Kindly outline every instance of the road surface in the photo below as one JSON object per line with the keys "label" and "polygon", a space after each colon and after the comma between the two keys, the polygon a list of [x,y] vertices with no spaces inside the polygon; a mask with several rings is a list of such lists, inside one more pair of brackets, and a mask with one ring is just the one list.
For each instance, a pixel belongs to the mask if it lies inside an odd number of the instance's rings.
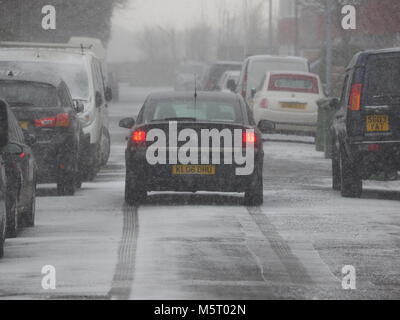
{"label": "road surface", "polygon": [[[35,227],[22,230],[18,238],[6,240],[5,257],[0,262],[0,299],[302,299],[400,299],[400,182],[368,182],[362,199],[344,199],[331,189],[330,164],[306,139],[275,139],[271,136],[265,144],[264,206],[249,209],[243,205],[242,195],[206,193],[192,194],[152,193],[145,204],[137,208],[124,206],[124,149],[127,130],[118,128],[118,119],[136,115],[149,90],[121,87],[121,101],[110,105],[112,148],[110,161],[93,183],[84,184],[74,197],[57,197],[54,185],[39,186],[37,204],[37,222]],[[356,272],[356,290],[344,290],[342,267],[352,265]],[[42,268],[47,265],[54,266],[56,273],[56,289],[44,290]]]}

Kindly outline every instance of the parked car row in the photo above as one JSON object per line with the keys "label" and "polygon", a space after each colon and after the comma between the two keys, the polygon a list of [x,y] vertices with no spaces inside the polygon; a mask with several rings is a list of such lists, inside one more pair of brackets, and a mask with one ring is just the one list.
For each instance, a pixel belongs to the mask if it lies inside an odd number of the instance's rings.
{"label": "parked car row", "polygon": [[19,226],[25,226],[30,227],[34,225],[35,217],[35,213],[37,174],[37,167],[34,155],[30,147],[35,142],[35,138],[28,134],[25,137],[14,115],[5,101],[0,99],[0,258],[3,254],[3,245],[6,237],[12,238],[17,236]]}
{"label": "parked car row", "polygon": [[73,195],[83,182],[93,180],[100,169],[107,163],[110,153],[110,135],[108,127],[108,103],[112,98],[112,91],[107,85],[105,62],[100,59],[91,51],[82,45],[60,44],[20,43],[0,42],[0,119],[1,123],[0,170],[0,256],[3,252],[4,237],[16,237],[20,226],[33,226],[35,221],[35,207],[36,185],[40,183],[53,183],[57,185],[58,194],[62,196]]}

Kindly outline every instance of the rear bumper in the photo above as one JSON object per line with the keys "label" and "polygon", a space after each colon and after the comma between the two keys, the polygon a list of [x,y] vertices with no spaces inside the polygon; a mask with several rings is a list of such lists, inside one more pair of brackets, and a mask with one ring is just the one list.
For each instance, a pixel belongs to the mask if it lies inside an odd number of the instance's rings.
{"label": "rear bumper", "polygon": [[[371,174],[384,171],[395,170],[400,170],[400,141],[389,141],[385,142],[381,141],[370,141],[366,142],[349,143],[349,147],[350,155],[352,160],[359,165],[364,176],[366,177]],[[379,146],[379,149],[373,151],[368,149],[372,145]]]}
{"label": "rear bumper", "polygon": [[270,110],[264,110],[257,109],[255,112],[255,116],[256,124],[263,120],[271,122],[274,126],[276,130],[280,131],[297,131],[316,132],[317,126],[317,113],[311,113],[291,112],[285,111],[285,112]]}
{"label": "rear bumper", "polygon": [[50,183],[57,182],[61,171],[66,171],[73,170],[73,163],[71,156],[75,153],[68,146],[67,142],[61,144],[45,143],[37,143],[32,147],[35,158],[37,165],[37,175],[38,183]]}
{"label": "rear bumper", "polygon": [[236,170],[237,166],[233,165],[215,165],[216,170],[215,175],[172,175],[172,165],[152,165],[148,164],[143,154],[128,155],[127,153],[127,174],[135,181],[139,184],[141,189],[148,191],[168,191],[191,192],[201,191],[240,192],[244,192],[249,189],[251,185],[255,182],[255,178],[258,174],[262,174],[263,159],[262,155],[256,155],[253,174],[245,176],[236,175]]}

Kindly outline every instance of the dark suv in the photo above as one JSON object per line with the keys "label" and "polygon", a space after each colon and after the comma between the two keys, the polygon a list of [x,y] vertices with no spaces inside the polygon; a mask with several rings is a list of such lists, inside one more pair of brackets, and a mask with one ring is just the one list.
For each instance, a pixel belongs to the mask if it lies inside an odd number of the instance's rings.
{"label": "dark suv", "polygon": [[17,118],[22,129],[36,137],[36,142],[33,146],[33,150],[38,166],[38,183],[57,183],[58,193],[62,195],[73,195],[80,184],[79,162],[80,152],[80,142],[83,135],[82,128],[77,113],[83,111],[83,106],[78,103],[74,104],[66,84],[61,78],[48,74],[26,74],[22,73],[0,76],[0,96],[6,100]]}
{"label": "dark suv", "polygon": [[333,188],[340,191],[343,197],[360,197],[362,193],[362,180],[369,179],[373,174],[395,172],[400,171],[400,49],[384,49],[386,50],[364,51],[356,54],[347,68],[342,94],[340,100],[335,99],[331,100],[331,106],[338,110],[334,117],[331,129],[332,139],[332,164]]}

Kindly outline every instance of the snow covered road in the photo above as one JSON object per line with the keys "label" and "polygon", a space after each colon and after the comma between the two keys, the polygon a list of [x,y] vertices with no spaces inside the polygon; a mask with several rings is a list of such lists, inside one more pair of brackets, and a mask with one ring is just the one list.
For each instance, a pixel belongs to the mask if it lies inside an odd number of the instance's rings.
{"label": "snow covered road", "polygon": [[[124,182],[124,151],[126,131],[117,127],[119,119],[136,114],[146,94],[143,90],[124,87],[121,93],[123,100],[110,106],[111,126],[113,144],[110,162],[93,183],[85,183],[75,197],[57,197],[54,186],[40,186],[37,204],[37,224],[34,228],[22,230],[18,238],[6,240],[5,257],[0,262],[0,299],[25,298],[112,299],[307,299],[400,298],[400,182],[368,182],[362,199],[344,199],[331,189],[330,162],[310,144],[273,141],[265,141],[264,204],[261,208],[246,208],[242,203],[242,196],[234,194],[191,194],[151,193],[147,203],[138,208],[126,207],[123,200]],[[46,264],[56,267],[56,290],[44,290],[41,284],[43,276],[41,270]],[[342,290],[342,269],[347,264],[356,268],[356,290]]]}

